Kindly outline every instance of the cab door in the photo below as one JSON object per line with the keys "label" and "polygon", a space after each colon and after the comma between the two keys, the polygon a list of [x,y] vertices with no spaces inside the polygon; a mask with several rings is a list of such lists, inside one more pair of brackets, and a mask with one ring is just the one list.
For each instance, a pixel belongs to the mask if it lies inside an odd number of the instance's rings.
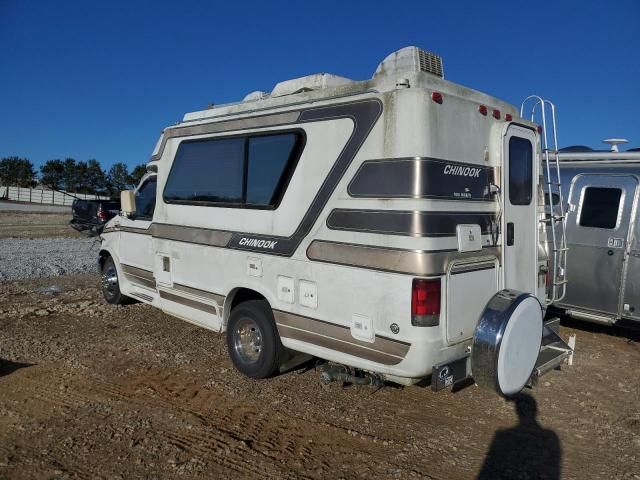
{"label": "cab door", "polygon": [[136,213],[130,217],[123,217],[120,223],[120,240],[119,254],[121,267],[128,281],[137,287],[141,287],[155,291],[156,284],[153,272],[154,268],[154,258],[152,247],[151,225],[155,208],[157,179],[154,174],[143,179],[135,193]]}
{"label": "cab door", "polygon": [[504,137],[503,150],[504,165],[502,182],[503,188],[503,201],[502,230],[504,287],[536,295],[537,289],[537,259],[538,227],[536,199],[538,170],[535,153],[536,138],[533,131],[518,126],[510,125]]}
{"label": "cab door", "polygon": [[572,182],[569,195],[569,210],[567,218],[567,242],[569,250],[567,259],[568,282],[566,295],[561,305],[604,314],[613,317],[618,315],[624,266],[629,234],[629,222],[637,185],[636,177],[627,175],[579,174]]}

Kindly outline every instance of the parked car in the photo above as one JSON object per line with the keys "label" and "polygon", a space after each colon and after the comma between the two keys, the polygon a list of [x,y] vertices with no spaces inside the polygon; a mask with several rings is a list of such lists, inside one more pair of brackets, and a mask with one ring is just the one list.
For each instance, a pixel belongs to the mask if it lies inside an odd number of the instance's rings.
{"label": "parked car", "polygon": [[106,223],[112,218],[118,215],[120,208],[120,200],[91,200],[75,199],[72,205],[72,211],[73,217],[70,223],[71,227],[82,233],[92,236],[96,236],[100,234]]}

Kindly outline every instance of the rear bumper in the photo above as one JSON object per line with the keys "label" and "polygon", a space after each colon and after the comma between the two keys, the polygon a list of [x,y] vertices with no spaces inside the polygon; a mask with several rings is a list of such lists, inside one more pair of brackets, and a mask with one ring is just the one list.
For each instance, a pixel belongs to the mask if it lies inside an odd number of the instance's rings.
{"label": "rear bumper", "polygon": [[73,219],[68,223],[71,227],[81,233],[91,236],[96,236],[100,234],[104,227],[104,224],[87,223],[74,219]]}
{"label": "rear bumper", "polygon": [[[559,336],[560,318],[553,318],[544,322],[541,346],[536,363],[531,375],[531,384],[536,384],[538,378],[555,369],[559,369],[562,364],[572,360],[573,348]],[[471,361],[469,353],[455,360],[432,366],[431,387],[433,391],[441,390],[472,377]]]}

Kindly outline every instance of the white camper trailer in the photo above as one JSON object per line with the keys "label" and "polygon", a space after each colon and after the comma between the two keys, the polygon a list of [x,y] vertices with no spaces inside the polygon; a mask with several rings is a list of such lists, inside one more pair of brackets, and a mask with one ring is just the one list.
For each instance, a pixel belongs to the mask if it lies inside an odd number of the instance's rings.
{"label": "white camper trailer", "polygon": [[122,192],[122,214],[111,221],[103,231],[100,258],[104,296],[109,303],[123,303],[130,297],[210,330],[226,332],[230,356],[238,369],[251,377],[263,378],[272,375],[296,351],[347,366],[350,380],[373,377],[410,385],[430,376],[436,390],[469,376],[506,394],[519,392],[534,371],[539,374],[557,365],[570,351],[557,349],[559,338],[543,341],[543,309],[548,304],[543,201],[539,179],[542,163],[537,125],[522,118],[514,107],[497,99],[443,79],[441,58],[412,46],[389,55],[378,67],[371,80],[355,81],[329,74],[319,74],[278,83],[271,93],[254,92],[240,102],[186,114],[182,122],[164,129],[148,165],[149,171],[135,192]]}

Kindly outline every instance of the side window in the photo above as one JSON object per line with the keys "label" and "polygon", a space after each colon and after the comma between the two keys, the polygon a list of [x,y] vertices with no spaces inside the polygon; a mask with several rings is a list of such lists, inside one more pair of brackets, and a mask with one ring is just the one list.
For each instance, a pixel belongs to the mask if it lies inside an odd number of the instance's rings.
{"label": "side window", "polygon": [[303,137],[300,133],[288,132],[274,134],[237,137],[224,139],[213,139],[182,142],[177,151],[164,192],[164,199],[167,203],[214,204],[225,206],[253,208],[275,207],[281,199],[287,184],[292,174],[303,143]]}
{"label": "side window", "polygon": [[156,177],[151,177],[137,190],[135,198],[136,208],[136,218],[139,219],[151,220],[154,212],[156,200],[156,191],[157,181]]}
{"label": "side window", "polygon": [[528,139],[517,137],[511,137],[509,143],[509,200],[512,205],[529,205],[532,199],[533,183],[533,156],[532,145]]}
{"label": "side window", "polygon": [[197,202],[242,203],[244,159],[244,138],[238,138],[228,139],[205,141],[182,142],[179,147],[164,191],[164,198],[168,203]]}
{"label": "side window", "polygon": [[291,133],[280,135],[272,135],[249,138],[249,147],[247,181],[246,203],[254,205],[268,205],[272,206],[278,203],[282,196],[284,184],[291,175],[284,175],[286,169],[291,166],[291,158],[294,153],[298,135]]}
{"label": "side window", "polygon": [[608,229],[616,228],[619,208],[622,194],[622,190],[617,188],[595,187],[588,187],[584,190],[579,222],[580,226]]}

